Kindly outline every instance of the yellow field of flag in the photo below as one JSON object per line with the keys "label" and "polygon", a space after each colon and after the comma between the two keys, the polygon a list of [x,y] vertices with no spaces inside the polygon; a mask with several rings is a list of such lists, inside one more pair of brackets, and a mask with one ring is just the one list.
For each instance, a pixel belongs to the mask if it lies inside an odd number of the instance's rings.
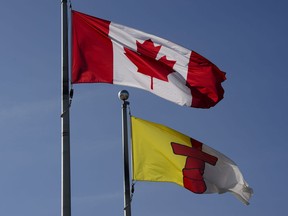
{"label": "yellow field of flag", "polygon": [[253,192],[244,179],[237,165],[230,159],[219,152],[200,142],[166,126],[141,119],[131,116],[132,140],[132,154],[133,180],[144,181],[167,182],[173,182],[193,192],[198,194],[231,192],[245,204],[249,204],[249,200]]}

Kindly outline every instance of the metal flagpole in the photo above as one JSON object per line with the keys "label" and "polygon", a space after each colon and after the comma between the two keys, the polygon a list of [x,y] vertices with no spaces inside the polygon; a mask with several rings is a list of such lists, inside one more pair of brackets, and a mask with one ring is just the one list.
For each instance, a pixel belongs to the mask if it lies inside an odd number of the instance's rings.
{"label": "metal flagpole", "polygon": [[68,60],[68,21],[67,4],[67,0],[61,0],[61,73],[61,81],[62,79],[61,88],[61,113],[62,111],[61,118],[61,216],[71,216],[71,196],[70,173],[70,130],[69,109],[70,105],[69,92],[69,83]]}
{"label": "metal flagpole", "polygon": [[127,115],[127,106],[130,103],[126,100],[129,98],[129,94],[127,90],[123,90],[118,93],[118,95],[119,99],[123,101],[122,106],[122,145],[124,161],[124,216],[131,216],[131,202],[130,185],[129,166],[129,155],[128,144]]}

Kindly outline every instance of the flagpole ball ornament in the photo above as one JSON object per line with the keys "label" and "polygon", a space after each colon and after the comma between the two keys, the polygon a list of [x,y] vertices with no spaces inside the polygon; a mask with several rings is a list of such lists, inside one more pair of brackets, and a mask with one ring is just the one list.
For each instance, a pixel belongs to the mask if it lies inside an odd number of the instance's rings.
{"label": "flagpole ball ornament", "polygon": [[129,96],[129,92],[126,90],[121,90],[118,94],[119,99],[124,101],[128,100]]}

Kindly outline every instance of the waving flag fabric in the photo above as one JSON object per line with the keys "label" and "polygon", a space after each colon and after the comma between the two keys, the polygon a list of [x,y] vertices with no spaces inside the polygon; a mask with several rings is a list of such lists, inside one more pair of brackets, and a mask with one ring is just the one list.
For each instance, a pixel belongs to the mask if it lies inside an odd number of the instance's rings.
{"label": "waving flag fabric", "polygon": [[225,79],[225,73],[207,59],[195,52],[187,49],[165,39],[134,29],[72,10],[72,83],[105,83],[116,84],[134,87],[146,90],[161,97],[178,104],[200,108],[210,108],[219,102],[223,97],[224,91],[221,84]]}
{"label": "waving flag fabric", "polygon": [[247,205],[252,194],[252,190],[245,181],[237,165],[230,159],[224,155],[196,140],[163,125],[151,122],[135,117],[131,117],[132,133],[133,179],[142,181],[173,182],[197,194],[218,193],[232,192],[238,198]]}

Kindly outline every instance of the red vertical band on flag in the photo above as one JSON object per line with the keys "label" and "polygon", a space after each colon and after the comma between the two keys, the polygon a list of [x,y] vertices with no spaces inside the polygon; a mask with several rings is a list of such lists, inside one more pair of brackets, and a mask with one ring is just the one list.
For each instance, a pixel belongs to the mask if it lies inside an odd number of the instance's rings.
{"label": "red vertical band on flag", "polygon": [[224,89],[222,88],[221,84],[226,78],[225,73],[221,71],[218,67],[204,57],[193,51],[191,53],[188,69],[187,81],[186,85],[191,89],[192,99],[192,107],[203,108],[207,108],[215,106],[223,97],[224,93]]}
{"label": "red vertical band on flag", "polygon": [[113,83],[113,48],[112,43],[108,36],[109,32],[109,28],[110,22],[108,21],[93,17],[76,11],[72,11],[72,20],[73,24],[72,33],[72,82],[75,83],[95,83],[99,82],[106,83]]}

